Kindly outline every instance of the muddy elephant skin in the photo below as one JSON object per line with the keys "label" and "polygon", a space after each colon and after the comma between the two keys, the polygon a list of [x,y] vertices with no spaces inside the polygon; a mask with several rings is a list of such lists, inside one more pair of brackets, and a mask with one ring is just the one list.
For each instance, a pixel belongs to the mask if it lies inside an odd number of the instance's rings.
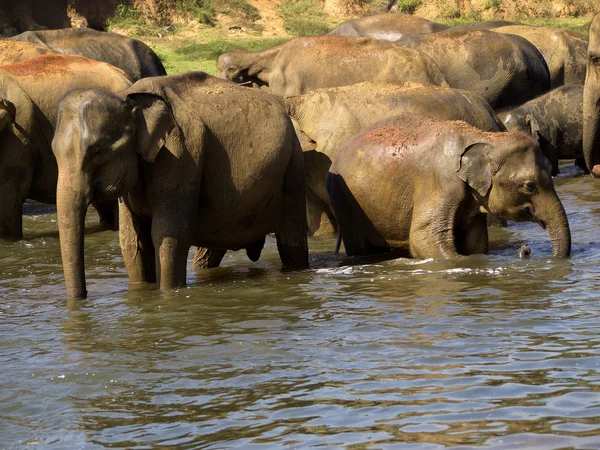
{"label": "muddy elephant skin", "polygon": [[571,239],[567,216],[555,191],[550,173],[536,140],[522,133],[485,133],[458,121],[445,121],[408,114],[379,122],[355,136],[339,150],[328,175],[327,186],[347,255],[362,255],[397,248],[407,250],[412,257],[443,259],[488,252],[488,236],[485,216],[490,213],[507,220],[536,222],[548,230],[555,256],[565,257],[570,255]]}

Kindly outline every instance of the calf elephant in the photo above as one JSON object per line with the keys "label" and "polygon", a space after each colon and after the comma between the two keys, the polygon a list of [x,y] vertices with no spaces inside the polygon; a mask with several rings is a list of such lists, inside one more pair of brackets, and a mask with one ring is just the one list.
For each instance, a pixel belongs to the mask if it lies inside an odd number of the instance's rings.
{"label": "calf elephant", "polygon": [[61,248],[67,292],[70,297],[86,297],[86,287],[83,260],[83,228],[87,204],[97,199],[109,200],[122,197],[119,211],[121,248],[131,282],[156,281],[162,290],[185,285],[188,249],[193,245],[214,249],[246,249],[252,259],[258,259],[266,235],[274,230],[282,262],[287,267],[306,268],[308,264],[302,152],[290,120],[278,98],[262,91],[244,88],[201,72],[189,72],[181,75],[143,79],[118,95],[102,90],[79,91],[67,95],[60,104],[58,125],[52,145],[58,164],[57,206]]}
{"label": "calf elephant", "polygon": [[589,35],[589,44],[587,56],[587,70],[583,96],[583,149],[585,161],[588,168],[594,177],[600,177],[600,13],[593,18],[590,28]]}
{"label": "calf elephant", "polygon": [[447,259],[457,256],[488,252],[488,238],[485,214],[490,213],[506,220],[533,221],[548,229],[555,256],[566,257],[570,255],[571,239],[567,216],[553,186],[552,179],[536,140],[522,133],[485,133],[459,121],[446,121],[408,114],[383,120],[356,135],[339,150],[330,170],[327,186],[347,255],[362,255],[395,248],[407,250],[413,258]]}
{"label": "calf elephant", "polygon": [[66,28],[68,29],[28,31],[9,38],[14,41],[24,41],[36,44],[56,53],[75,54],[91,59],[108,63],[123,70],[132,82],[147,77],[167,75],[165,69],[157,55],[144,42],[115,33],[98,31],[86,28]]}
{"label": "calf elephant", "polygon": [[500,118],[508,130],[529,133],[535,138],[540,138],[540,145],[544,154],[550,160],[553,176],[558,173],[558,159],[575,159],[578,166],[586,170],[583,154],[583,85],[567,85],[553,90],[514,109],[499,113]]}
{"label": "calf elephant", "polygon": [[[10,65],[0,66],[0,182],[0,238],[17,240],[22,238],[22,207],[26,198],[48,203],[56,203],[57,166],[52,152],[51,145],[56,124],[58,104],[68,91],[79,89],[104,89],[119,91],[129,87],[130,83],[123,71],[108,64],[77,56],[48,54]],[[113,221],[113,206],[96,202],[102,221]]]}
{"label": "calf elephant", "polygon": [[4,40],[0,40],[0,66],[17,62],[36,57],[37,56],[49,53],[55,53],[50,50],[42,46],[27,42]]}
{"label": "calf elephant", "polygon": [[306,182],[309,229],[309,233],[335,231],[335,218],[330,205],[325,182],[330,165],[340,147],[355,134],[372,124],[384,118],[408,112],[421,114],[449,120],[463,120],[476,127],[486,131],[505,131],[504,126],[491,108],[483,99],[472,92],[412,83],[400,86],[387,84],[363,83],[342,87],[318,90],[299,96],[289,97],[285,100],[287,111],[294,120],[305,149],[305,178]]}
{"label": "calf elephant", "polygon": [[255,52],[239,50],[222,54],[218,60],[218,76],[240,83],[250,82],[259,86],[268,86],[273,93],[285,96],[298,95],[320,88],[343,86],[366,81],[393,83],[397,84],[410,81],[447,86],[444,76],[432,59],[417,50],[402,48],[392,43],[373,39],[339,36],[318,36],[314,37],[298,37],[276,47],[262,51]]}
{"label": "calf elephant", "polygon": [[548,66],[551,80],[551,88],[556,88],[568,84],[583,84],[585,79],[587,57],[586,56],[588,42],[584,35],[571,30],[558,28],[540,27],[523,25],[505,26],[494,29],[495,32],[517,35],[526,39],[534,45],[543,56]]}
{"label": "calf elephant", "polygon": [[368,37],[383,40],[394,41],[401,38],[406,35],[419,34],[426,34],[445,30],[449,28],[448,26],[425,19],[417,16],[400,13],[384,13],[355,19],[344,22],[327,34],[332,35],[361,37]]}
{"label": "calf elephant", "polygon": [[415,35],[395,41],[401,45],[419,50],[432,58],[439,66],[451,87],[468,90],[477,93],[495,109],[501,109],[517,106],[550,90],[550,75],[544,58],[535,46],[521,36],[497,33],[490,31],[458,28],[425,35]]}

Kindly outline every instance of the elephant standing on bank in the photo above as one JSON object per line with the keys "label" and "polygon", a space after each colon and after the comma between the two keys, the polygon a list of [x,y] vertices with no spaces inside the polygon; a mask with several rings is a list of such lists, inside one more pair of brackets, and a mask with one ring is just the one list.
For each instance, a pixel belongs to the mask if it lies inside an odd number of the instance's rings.
{"label": "elephant standing on bank", "polygon": [[372,39],[340,36],[297,37],[273,48],[257,52],[238,50],[222,54],[218,59],[218,76],[240,83],[251,83],[257,86],[268,86],[272,93],[284,96],[299,95],[317,89],[349,85],[366,81],[400,84],[406,82],[417,82],[444,86],[448,85],[444,76],[432,59],[419,51],[398,46],[390,42]]}
{"label": "elephant standing on bank", "polygon": [[[118,91],[128,88],[130,83],[123,71],[108,64],[77,56],[48,54],[10,65],[0,66],[0,175],[0,238],[18,240],[22,238],[22,207],[27,198],[46,203],[56,203],[56,190],[58,171],[51,145],[57,121],[58,103],[68,92],[77,89],[103,89]],[[114,211],[111,205],[94,202],[103,222],[112,222]]]}
{"label": "elephant standing on bank", "polygon": [[166,75],[166,71],[161,61],[151,48],[141,41],[115,33],[99,31],[87,28],[69,28],[65,29],[28,31],[12,37],[8,40],[31,42],[56,53],[80,55],[90,59],[108,63],[123,70],[129,78],[133,82],[145,77],[159,76]]}
{"label": "elephant standing on bank", "polygon": [[335,219],[326,189],[326,180],[327,174],[339,148],[355,134],[374,123],[387,117],[399,115],[407,112],[426,115],[448,120],[462,120],[477,128],[487,131],[505,131],[504,126],[489,105],[479,96],[469,91],[412,83],[402,85],[368,83],[318,90],[302,95],[285,98],[286,109],[294,120],[304,151],[309,231],[312,235],[317,232],[330,232],[335,230]]}
{"label": "elephant standing on bank", "polygon": [[600,13],[593,18],[590,28],[589,35],[589,43],[587,55],[587,69],[583,95],[583,149],[585,161],[588,168],[594,177],[600,177]]}
{"label": "elephant standing on bank", "polygon": [[499,113],[498,115],[508,130],[528,133],[533,137],[540,140],[540,147],[552,166],[552,175],[558,174],[558,160],[563,159],[575,159],[577,165],[583,169],[587,170],[583,156],[583,85],[566,85],[551,91],[516,108]]}
{"label": "elephant standing on bank", "polygon": [[397,41],[400,45],[418,50],[432,58],[440,68],[452,88],[469,90],[479,95],[496,110],[517,106],[548,91],[551,85],[548,67],[542,55],[534,45],[520,36],[497,33],[490,31],[459,28],[430,34],[410,36]]}
{"label": "elephant standing on bank", "polygon": [[303,162],[302,151],[291,122],[278,98],[260,90],[247,89],[200,72],[189,72],[181,75],[143,79],[118,95],[102,90],[77,91],[68,95],[60,103],[58,125],[52,145],[59,169],[57,204],[61,249],[67,292],[70,297],[85,297],[87,293],[83,260],[83,227],[88,204],[96,199],[109,200],[122,197],[119,210],[121,248],[131,282],[156,282],[162,290],[185,285],[188,249],[193,245],[214,249],[245,249],[252,260],[259,259],[267,234],[274,231],[282,263],[287,267],[304,268],[308,266]]}
{"label": "elephant standing on bank", "polygon": [[444,258],[488,252],[488,236],[485,214],[493,214],[504,220],[536,222],[548,230],[555,256],[568,257],[571,249],[571,238],[567,216],[555,191],[547,165],[536,141],[523,133],[485,133],[459,121],[444,121],[417,115],[406,114],[379,122],[355,136],[339,150],[330,170],[327,186],[347,255],[362,255],[395,248],[408,250],[413,258]]}
{"label": "elephant standing on bank", "polygon": [[367,37],[382,40],[394,41],[401,38],[406,35],[419,34],[426,34],[446,30],[449,26],[434,22],[428,20],[414,15],[399,13],[383,13],[349,20],[341,24],[327,34],[330,35],[362,37]]}

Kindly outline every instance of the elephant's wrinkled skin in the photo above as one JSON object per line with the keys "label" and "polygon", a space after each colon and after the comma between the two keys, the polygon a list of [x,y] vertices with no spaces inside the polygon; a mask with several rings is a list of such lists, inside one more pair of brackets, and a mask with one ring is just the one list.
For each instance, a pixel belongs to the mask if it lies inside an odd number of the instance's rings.
{"label": "elephant's wrinkled skin", "polygon": [[[131,85],[124,72],[108,64],[72,55],[60,55],[48,54],[10,65],[0,66],[0,237],[17,240],[22,238],[22,206],[26,198],[48,203],[56,203],[57,166],[51,147],[57,116],[57,110],[60,100],[72,89],[94,89],[101,88],[116,91],[127,89]],[[105,222],[111,220],[112,208],[105,212],[98,206]]]}
{"label": "elephant's wrinkled skin", "polygon": [[108,63],[123,70],[133,82],[145,77],[159,76],[166,75],[165,69],[157,55],[144,42],[115,33],[98,31],[86,28],[66,28],[68,29],[28,31],[12,37],[9,40],[30,42],[46,48],[53,52],[79,55],[91,59]]}
{"label": "elephant's wrinkled skin", "polygon": [[394,83],[417,82],[446,86],[446,81],[438,66],[427,56],[418,51],[400,47],[390,42],[366,38],[338,36],[316,36],[312,37],[298,37],[276,47],[262,51],[255,52],[239,50],[222,54],[218,60],[218,76],[240,83],[251,82],[260,86],[268,86],[272,92],[284,96],[299,95],[316,89],[349,85],[365,81]]}
{"label": "elephant's wrinkled skin", "polygon": [[488,238],[485,213],[492,213],[505,220],[537,222],[548,230],[555,256],[566,257],[570,255],[571,239],[567,216],[555,191],[550,174],[536,141],[522,133],[485,133],[459,121],[445,121],[414,115],[404,115],[379,122],[355,136],[339,150],[330,170],[327,185],[348,256],[367,254],[394,248],[409,250],[411,257],[443,259],[464,255],[488,252]]}
{"label": "elephant's wrinkled skin", "polygon": [[41,55],[51,53],[55,53],[50,50],[42,46],[27,42],[4,40],[0,40],[0,65],[12,64]]}
{"label": "elephant's wrinkled skin", "polygon": [[83,229],[87,205],[95,199],[108,200],[123,196],[119,210],[121,248],[131,282],[156,281],[162,290],[185,285],[188,249],[193,245],[214,249],[245,249],[252,260],[258,259],[267,234],[274,230],[282,262],[287,267],[303,268],[308,266],[303,162],[302,151],[290,120],[278,98],[262,91],[244,88],[201,72],[189,72],[181,75],[143,79],[118,95],[102,90],[74,92],[66,96],[59,106],[59,120],[52,147],[58,163],[57,207],[62,257],[68,296],[86,297],[83,257]]}
{"label": "elephant's wrinkled skin", "polygon": [[438,64],[450,86],[454,88],[469,90],[476,93],[486,100],[495,109],[499,109],[517,106],[550,90],[550,75],[544,58],[534,45],[519,36],[480,30],[472,30],[461,28],[424,35],[416,35],[395,41],[401,45],[417,49],[428,55]]}
{"label": "elephant's wrinkled skin", "polygon": [[431,33],[448,29],[448,26],[425,19],[417,16],[400,13],[384,13],[350,20],[343,23],[327,34],[332,35],[361,37],[368,37],[383,40],[394,41],[401,38],[406,35]]}
{"label": "elephant's wrinkled skin", "polygon": [[587,57],[587,69],[583,97],[583,150],[586,164],[591,173],[596,177],[600,177],[600,14],[596,14],[591,24],[589,34],[589,43]]}
{"label": "elephant's wrinkled skin", "polygon": [[516,108],[498,114],[508,130],[528,133],[537,139],[540,135],[540,145],[544,154],[550,160],[553,175],[558,174],[558,159],[576,159],[578,167],[585,168],[585,163],[583,157],[583,85],[567,85],[553,90]]}
{"label": "elephant's wrinkled skin", "polygon": [[310,233],[333,231],[325,222],[328,221],[335,226],[335,219],[329,203],[325,182],[330,165],[341,145],[361,130],[382,119],[408,112],[426,115],[449,120],[462,120],[480,129],[487,131],[505,131],[504,126],[491,108],[483,99],[472,92],[413,83],[399,86],[388,84],[362,83],[343,87],[318,90],[299,96],[289,97],[285,100],[287,111],[294,120],[304,149],[309,229]]}
{"label": "elephant's wrinkled skin", "polygon": [[567,29],[521,25],[517,26],[507,26],[494,29],[495,32],[517,35],[526,39],[538,49],[547,63],[551,79],[551,87],[555,88],[569,84],[579,84],[583,85],[585,78],[588,42],[584,35]]}

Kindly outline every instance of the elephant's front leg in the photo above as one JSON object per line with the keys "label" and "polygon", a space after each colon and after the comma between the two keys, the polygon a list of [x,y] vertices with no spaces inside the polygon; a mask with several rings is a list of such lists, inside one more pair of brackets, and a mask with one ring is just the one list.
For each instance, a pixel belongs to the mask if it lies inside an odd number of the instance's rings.
{"label": "elephant's front leg", "polygon": [[[455,242],[454,233],[454,228],[455,206],[441,201],[427,202],[419,205],[414,204],[413,215],[409,235],[409,240],[410,252],[413,257],[423,259],[429,258],[438,259],[448,259],[458,255]],[[444,194],[442,192],[432,194],[440,197]]]}
{"label": "elephant's front leg", "polygon": [[456,245],[459,253],[463,255],[484,254],[488,254],[489,241],[488,237],[487,220],[486,214],[478,214],[464,227],[464,231],[456,238]]}
{"label": "elephant's front leg", "polygon": [[150,221],[138,216],[129,209],[123,200],[119,200],[119,231],[120,245],[129,276],[131,282],[156,282],[155,261],[155,250],[151,235],[151,225]]}

